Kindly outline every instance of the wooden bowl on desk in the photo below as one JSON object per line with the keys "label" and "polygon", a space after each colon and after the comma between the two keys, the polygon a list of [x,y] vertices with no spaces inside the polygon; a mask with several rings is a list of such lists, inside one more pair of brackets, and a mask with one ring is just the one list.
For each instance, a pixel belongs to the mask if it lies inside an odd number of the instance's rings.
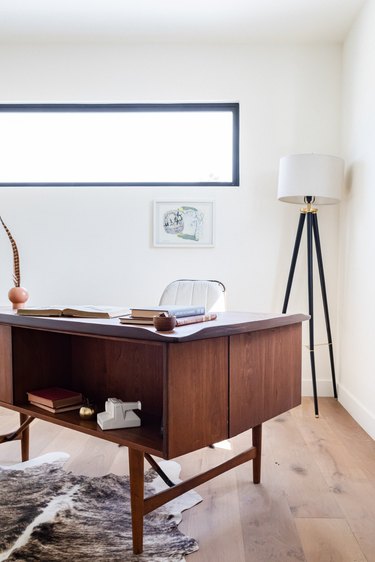
{"label": "wooden bowl on desk", "polygon": [[174,316],[154,316],[153,319],[153,323],[157,331],[169,331],[173,330],[176,325],[176,317]]}

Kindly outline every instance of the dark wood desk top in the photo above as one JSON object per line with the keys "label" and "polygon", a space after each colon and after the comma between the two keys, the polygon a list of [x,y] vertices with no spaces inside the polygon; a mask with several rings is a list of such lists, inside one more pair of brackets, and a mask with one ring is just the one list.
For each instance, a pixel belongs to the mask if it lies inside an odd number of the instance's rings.
{"label": "dark wood desk top", "polygon": [[217,320],[177,327],[172,332],[157,332],[153,326],[125,325],[120,323],[118,318],[105,320],[97,319],[58,317],[21,316],[9,308],[0,307],[0,324],[6,324],[11,326],[53,331],[130,339],[149,340],[163,342],[179,342],[204,339],[232,335],[284,326],[302,322],[309,319],[309,315],[299,314],[255,313],[249,312],[219,312]]}

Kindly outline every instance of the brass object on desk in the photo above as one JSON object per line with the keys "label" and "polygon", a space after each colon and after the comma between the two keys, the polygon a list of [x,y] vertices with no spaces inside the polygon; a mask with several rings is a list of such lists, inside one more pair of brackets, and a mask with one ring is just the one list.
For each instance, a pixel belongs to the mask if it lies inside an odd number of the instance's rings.
{"label": "brass object on desk", "polygon": [[95,406],[88,401],[80,408],[79,413],[81,419],[91,419],[96,415],[96,411]]}

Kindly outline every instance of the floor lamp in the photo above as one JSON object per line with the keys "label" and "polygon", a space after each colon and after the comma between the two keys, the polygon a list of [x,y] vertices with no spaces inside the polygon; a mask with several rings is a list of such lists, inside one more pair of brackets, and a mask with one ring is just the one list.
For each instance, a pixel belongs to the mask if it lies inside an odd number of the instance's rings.
{"label": "floor lamp", "polygon": [[313,245],[315,245],[327,334],[334,397],[337,398],[337,391],[332,340],[325,280],[317,215],[318,210],[313,204],[337,204],[340,200],[344,174],[344,162],[341,158],[329,155],[311,154],[297,154],[284,157],[280,161],[278,191],[278,199],[287,203],[306,204],[301,210],[290,268],[282,312],[286,314],[304,225],[307,223],[307,253],[309,322],[309,346],[314,402],[315,417],[319,416],[314,349],[314,313],[313,290]]}

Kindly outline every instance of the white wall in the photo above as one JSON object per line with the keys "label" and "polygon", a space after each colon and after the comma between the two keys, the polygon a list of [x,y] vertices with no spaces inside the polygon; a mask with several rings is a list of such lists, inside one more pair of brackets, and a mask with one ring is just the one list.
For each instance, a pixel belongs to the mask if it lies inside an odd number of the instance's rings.
{"label": "white wall", "polygon": [[[88,45],[0,45],[1,102],[220,101],[239,101],[241,105],[241,187],[236,188],[0,189],[1,213],[16,238],[21,255],[22,283],[30,292],[29,304],[70,303],[80,302],[125,304],[154,303],[168,282],[179,277],[218,278],[228,286],[228,308],[268,311],[281,310],[299,213],[297,206],[282,204],[276,200],[278,163],[281,156],[297,152],[318,152],[339,154],[340,142],[341,48],[337,45],[258,46]],[[206,198],[215,200],[217,213],[216,246],[212,249],[164,249],[152,247],[152,201],[165,198],[180,199]],[[333,332],[336,328],[336,303],[338,206],[321,209],[320,224],[325,262]],[[304,242],[289,311],[307,311],[307,288]],[[0,304],[7,305],[7,292],[11,285],[11,252],[5,235],[0,233]],[[327,348],[317,348],[318,379],[322,379],[320,394],[331,391]],[[326,340],[322,324],[317,323],[317,342]],[[309,385],[310,372],[307,366],[305,376]]]}
{"label": "white wall", "polygon": [[340,314],[340,369],[341,373],[340,388],[340,401],[368,432],[375,438],[375,361],[374,357],[375,275],[375,107],[375,68],[374,63],[375,41],[375,2],[367,2],[355,24],[344,46],[343,59],[343,135],[345,156],[348,168],[346,187],[346,197],[341,207]]}

